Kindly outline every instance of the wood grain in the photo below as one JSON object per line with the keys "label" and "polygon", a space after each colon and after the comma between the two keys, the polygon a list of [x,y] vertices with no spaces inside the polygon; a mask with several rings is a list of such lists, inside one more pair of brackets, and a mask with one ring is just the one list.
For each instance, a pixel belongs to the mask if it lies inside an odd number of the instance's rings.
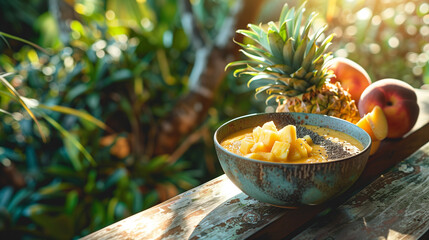
{"label": "wood grain", "polygon": [[295,238],[298,239],[372,239],[418,239],[429,230],[429,190],[429,142],[406,160],[396,165],[394,169],[383,175],[345,203],[327,215],[320,219],[313,225]]}

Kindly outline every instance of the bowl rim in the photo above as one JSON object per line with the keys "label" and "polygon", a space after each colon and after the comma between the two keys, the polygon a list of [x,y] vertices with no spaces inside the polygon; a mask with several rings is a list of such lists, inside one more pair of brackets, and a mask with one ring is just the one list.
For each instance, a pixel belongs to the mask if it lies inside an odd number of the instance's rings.
{"label": "bowl rim", "polygon": [[[262,163],[266,164],[283,166],[310,165],[321,165],[335,163],[350,160],[350,159],[364,154],[368,151],[368,153],[372,144],[372,140],[368,133],[364,130],[360,128],[356,125],[343,119],[331,116],[319,114],[312,113],[292,112],[274,112],[272,113],[253,113],[245,115],[240,116],[232,119],[224,123],[215,130],[214,137],[214,142],[216,146],[229,154],[242,159],[253,162],[258,163]],[[340,158],[330,160],[326,162],[321,162],[299,163],[287,163],[273,162],[254,159],[248,158],[234,153],[229,151],[220,145],[219,140],[218,142],[217,137],[219,130],[232,122],[245,118],[262,115],[268,115],[270,114],[281,114],[304,115],[316,115],[320,116],[324,118],[331,118],[337,121],[342,121],[347,123],[345,124],[351,124],[355,126],[360,129],[363,133],[369,140],[369,144],[366,146],[364,146],[364,149],[358,153],[351,156]]]}

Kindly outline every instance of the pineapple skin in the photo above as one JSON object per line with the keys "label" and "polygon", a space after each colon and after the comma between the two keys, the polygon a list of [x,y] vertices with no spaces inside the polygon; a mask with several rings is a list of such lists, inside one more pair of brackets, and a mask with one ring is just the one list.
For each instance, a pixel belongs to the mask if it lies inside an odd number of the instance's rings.
{"label": "pineapple skin", "polygon": [[298,112],[322,114],[340,118],[353,123],[357,123],[360,119],[359,111],[355,103],[351,98],[351,95],[344,89],[342,87],[338,81],[335,84],[327,83],[321,88],[313,91],[302,94],[300,97],[295,97],[280,99],[282,98],[277,99],[279,104],[275,112]]}

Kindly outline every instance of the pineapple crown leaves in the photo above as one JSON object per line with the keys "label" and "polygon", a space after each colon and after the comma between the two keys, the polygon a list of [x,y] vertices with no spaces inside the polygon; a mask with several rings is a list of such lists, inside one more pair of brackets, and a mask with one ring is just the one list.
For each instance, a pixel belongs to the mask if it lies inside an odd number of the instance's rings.
{"label": "pineapple crown leaves", "polygon": [[234,76],[239,77],[242,75],[247,75],[252,76],[248,82],[248,86],[254,82],[259,82],[259,84],[266,84],[261,87],[256,88],[256,95],[262,92],[266,92],[270,95],[267,100],[274,98],[298,97],[304,93],[323,86],[327,80],[333,76],[327,69],[325,63],[332,57],[330,52],[327,54],[327,49],[330,45],[334,35],[332,34],[325,38],[321,39],[327,26],[319,28],[314,34],[310,34],[317,12],[312,12],[307,18],[304,16],[305,8],[305,2],[295,10],[294,6],[290,9],[286,3],[281,12],[278,23],[270,22],[265,26],[252,24],[248,24],[248,30],[237,30],[237,32],[250,39],[254,44],[246,44],[235,41],[242,49],[239,50],[249,59],[229,63],[225,69],[235,66],[240,67],[234,71]]}

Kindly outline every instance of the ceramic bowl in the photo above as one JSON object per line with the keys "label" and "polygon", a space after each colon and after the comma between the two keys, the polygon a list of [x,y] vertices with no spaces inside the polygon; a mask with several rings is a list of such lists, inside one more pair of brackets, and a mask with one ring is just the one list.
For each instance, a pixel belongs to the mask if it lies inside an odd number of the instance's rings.
{"label": "ceramic bowl", "polygon": [[[243,116],[229,121],[218,128],[214,136],[215,147],[222,169],[230,180],[247,195],[265,203],[277,206],[294,208],[306,205],[313,205],[320,204],[346,191],[360,176],[368,160],[371,143],[371,138],[365,131],[353,124],[341,119],[318,114],[296,113],[262,113]],[[226,150],[219,144],[222,140],[233,133],[245,129],[260,126],[269,121],[274,121],[278,129],[289,124],[298,125],[303,124],[331,128],[348,134],[358,140],[364,146],[364,150],[353,156],[331,160],[323,163],[278,163],[255,160],[237,155]]]}

